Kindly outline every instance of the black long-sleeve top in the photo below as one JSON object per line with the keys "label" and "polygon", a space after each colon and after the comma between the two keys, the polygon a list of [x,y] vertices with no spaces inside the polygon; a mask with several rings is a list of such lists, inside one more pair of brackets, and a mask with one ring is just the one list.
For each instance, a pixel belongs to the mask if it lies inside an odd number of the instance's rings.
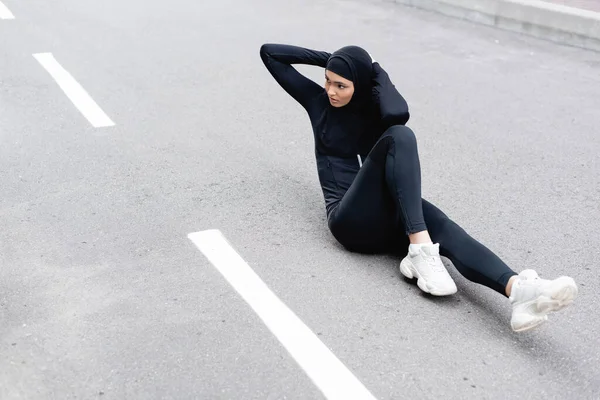
{"label": "black long-sleeve top", "polygon": [[373,64],[372,87],[372,97],[369,102],[362,104],[360,108],[348,106],[337,108],[331,106],[324,88],[298,72],[292,64],[306,64],[325,68],[331,54],[323,51],[317,51],[295,46],[278,44],[264,44],[260,50],[260,55],[266,67],[283,89],[304,107],[310,118],[315,140],[315,152],[320,182],[324,195],[328,215],[342,197],[356,176],[363,160],[386,129],[393,125],[405,125],[409,118],[408,104],[398,92],[387,74],[377,62]]}

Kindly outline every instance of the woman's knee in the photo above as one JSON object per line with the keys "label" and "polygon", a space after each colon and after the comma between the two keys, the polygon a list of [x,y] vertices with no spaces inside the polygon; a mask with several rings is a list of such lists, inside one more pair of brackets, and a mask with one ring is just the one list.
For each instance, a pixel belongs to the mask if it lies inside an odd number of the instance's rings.
{"label": "woman's knee", "polygon": [[395,145],[399,147],[404,149],[412,147],[416,147],[417,143],[416,137],[413,131],[409,128],[403,125],[393,125],[385,131],[384,135],[391,137]]}

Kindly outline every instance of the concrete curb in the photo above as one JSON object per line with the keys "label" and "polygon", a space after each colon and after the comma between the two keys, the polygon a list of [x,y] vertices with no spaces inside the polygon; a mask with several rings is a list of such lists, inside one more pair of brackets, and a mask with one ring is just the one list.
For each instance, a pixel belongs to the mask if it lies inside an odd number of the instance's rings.
{"label": "concrete curb", "polygon": [[600,51],[600,13],[555,4],[537,0],[392,0],[393,2],[413,7],[437,12],[450,16],[525,34],[560,43],[592,50]]}

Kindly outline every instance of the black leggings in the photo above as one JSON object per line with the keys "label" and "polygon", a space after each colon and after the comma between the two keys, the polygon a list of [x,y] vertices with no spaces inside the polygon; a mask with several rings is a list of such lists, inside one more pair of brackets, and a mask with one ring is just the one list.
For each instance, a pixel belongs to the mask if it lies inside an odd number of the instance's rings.
{"label": "black leggings", "polygon": [[432,204],[421,198],[421,181],[419,160],[415,135],[408,127],[397,125],[388,129],[372,149],[349,189],[334,209],[330,212],[328,220],[330,229],[335,238],[350,251],[365,253],[379,253],[408,248],[408,234],[428,230],[433,242],[440,244],[440,254],[450,260],[461,274],[471,281],[487,286],[504,295],[506,286],[511,276],[516,275],[498,256],[470,236],[459,226]]}

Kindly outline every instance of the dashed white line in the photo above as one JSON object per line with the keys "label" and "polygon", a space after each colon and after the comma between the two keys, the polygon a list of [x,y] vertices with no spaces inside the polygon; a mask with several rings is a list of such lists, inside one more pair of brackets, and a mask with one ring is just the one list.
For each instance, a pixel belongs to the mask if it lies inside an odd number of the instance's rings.
{"label": "dashed white line", "polygon": [[78,82],[59,64],[51,53],[39,53],[33,55],[43,67],[47,70],[67,96],[71,100],[75,106],[88,120],[94,127],[106,127],[115,125],[113,121],[106,115],[98,105]]}
{"label": "dashed white line", "polygon": [[188,237],[225,278],[230,284],[252,308],[324,395],[329,400],[345,400],[350,399],[363,400],[374,400],[375,398],[368,390],[318,338],[268,287],[227,241],[219,230],[208,230],[189,234]]}
{"label": "dashed white line", "polygon": [[0,19],[12,19],[16,18],[14,16],[8,8],[0,1]]}

